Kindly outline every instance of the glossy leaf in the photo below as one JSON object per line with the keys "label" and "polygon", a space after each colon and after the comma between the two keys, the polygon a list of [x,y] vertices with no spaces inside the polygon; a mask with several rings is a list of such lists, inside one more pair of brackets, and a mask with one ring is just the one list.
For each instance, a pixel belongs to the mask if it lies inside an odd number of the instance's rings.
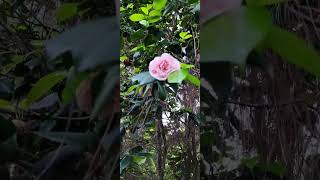
{"label": "glossy leaf", "polygon": [[179,34],[179,35],[181,38],[185,40],[191,38],[192,36],[190,33],[186,32],[182,32],[180,33]]}
{"label": "glossy leaf", "polygon": [[248,55],[265,37],[269,31],[272,25],[271,18],[270,14],[265,9],[259,8],[252,8],[242,7],[230,12],[210,21],[203,26],[201,30],[201,36],[200,40],[201,46],[201,62],[213,62],[222,61],[234,63],[239,64],[244,64]]}
{"label": "glossy leaf", "polygon": [[145,163],[147,159],[148,158],[144,156],[140,156],[134,155],[132,159],[134,163],[138,163],[136,164],[141,165]]}
{"label": "glossy leaf", "polygon": [[66,78],[66,74],[63,72],[53,72],[41,78],[32,88],[28,94],[26,99],[23,102],[22,100],[21,106],[22,108],[26,108],[43,96],[49,92],[49,90],[57,84],[64,80]]}
{"label": "glossy leaf", "polygon": [[189,69],[194,67],[194,65],[182,63],[180,63],[181,68],[184,69]]}
{"label": "glossy leaf", "polygon": [[130,165],[132,161],[132,156],[127,155],[126,157],[125,155],[125,157],[121,159],[120,164],[120,174],[124,174],[123,173]]}
{"label": "glossy leaf", "polygon": [[63,53],[70,52],[73,58],[77,70],[82,71],[88,70],[94,68],[99,65],[106,65],[115,64],[119,62],[120,43],[119,24],[118,19],[114,17],[109,17],[111,18],[106,18],[89,22],[84,24],[79,25],[69,31],[65,32],[51,40],[49,40],[46,44],[47,53],[50,59],[54,60]]}
{"label": "glossy leaf", "polygon": [[167,96],[167,92],[164,86],[165,85],[163,85],[158,81],[157,80],[158,89],[158,93],[159,99],[163,100],[164,101],[165,100]]}
{"label": "glossy leaf", "polygon": [[68,76],[65,87],[62,93],[62,99],[63,103],[70,103],[73,99],[75,96],[77,87],[78,87],[83,80],[87,77],[87,73],[81,72],[77,72],[75,68],[73,66],[69,71]]}
{"label": "glossy leaf", "polygon": [[136,21],[140,21],[145,19],[145,15],[141,14],[134,14],[129,17],[131,21],[136,22]]}
{"label": "glossy leaf", "polygon": [[149,9],[146,7],[142,7],[140,8],[144,14],[148,15],[149,13]]}
{"label": "glossy leaf", "polygon": [[133,82],[138,81],[139,85],[143,85],[151,83],[155,81],[156,79],[151,76],[149,72],[143,72],[141,73],[140,73],[132,77],[132,80]]}
{"label": "glossy leaf", "polygon": [[32,104],[30,107],[31,110],[34,110],[47,109],[59,103],[59,97],[57,93],[53,93],[45,97],[39,101]]}
{"label": "glossy leaf", "polygon": [[157,10],[161,10],[165,8],[167,1],[168,0],[154,0],[153,3],[153,8]]}
{"label": "glossy leaf", "polygon": [[13,70],[14,70],[15,67],[19,64],[25,60],[25,57],[21,55],[16,55],[12,57],[12,62],[2,67],[1,68],[1,72],[2,74],[6,74]]}
{"label": "glossy leaf", "polygon": [[187,80],[194,85],[198,87],[200,87],[200,80],[196,77],[190,74],[188,74],[186,78],[186,80]]}
{"label": "glossy leaf", "polygon": [[150,26],[149,25],[149,22],[146,20],[143,20],[139,21],[140,24],[146,27]]}
{"label": "glossy leaf", "polygon": [[157,22],[161,20],[161,17],[159,16],[152,16],[148,18],[148,23],[151,24]]}
{"label": "glossy leaf", "polygon": [[163,13],[159,10],[152,10],[149,14],[150,17],[157,16],[155,17],[160,17],[162,14]]}
{"label": "glossy leaf", "polygon": [[6,100],[0,99],[0,109],[4,109],[13,110],[14,108],[15,107],[11,105],[11,102]]}
{"label": "glossy leaf", "polygon": [[318,52],[314,49],[306,44],[304,40],[300,38],[296,35],[292,33],[277,27],[273,27],[271,31],[262,45],[266,48],[270,48],[281,56],[285,60],[300,67],[313,74],[320,77],[320,56]]}
{"label": "glossy leaf", "polygon": [[187,77],[188,73],[189,72],[185,69],[181,69],[181,70],[173,72],[168,76],[168,82],[171,83],[182,83],[183,80]]}
{"label": "glossy leaf", "polygon": [[127,96],[129,94],[138,87],[137,85],[133,85],[128,88],[128,89],[124,94],[124,96]]}
{"label": "glossy leaf", "polygon": [[153,171],[156,171],[156,166],[154,161],[152,157],[148,157],[148,160]]}

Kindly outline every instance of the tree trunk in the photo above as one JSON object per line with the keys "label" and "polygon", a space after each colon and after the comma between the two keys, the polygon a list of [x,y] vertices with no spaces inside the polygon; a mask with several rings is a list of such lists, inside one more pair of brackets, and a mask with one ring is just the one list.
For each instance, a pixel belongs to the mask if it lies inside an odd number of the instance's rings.
{"label": "tree trunk", "polygon": [[162,121],[162,108],[160,107],[159,106],[156,117],[157,139],[157,150],[158,154],[157,161],[157,168],[158,180],[164,180],[165,178],[165,164],[167,152],[166,138],[164,128]]}

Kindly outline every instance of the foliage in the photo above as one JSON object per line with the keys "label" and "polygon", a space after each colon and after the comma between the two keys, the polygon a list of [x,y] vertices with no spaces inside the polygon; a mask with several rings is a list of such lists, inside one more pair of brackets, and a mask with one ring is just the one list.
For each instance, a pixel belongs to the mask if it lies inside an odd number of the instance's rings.
{"label": "foliage", "polygon": [[[149,178],[153,179],[157,178],[173,179],[190,178],[196,171],[189,171],[188,166],[198,166],[198,150],[197,143],[193,144],[189,149],[196,149],[196,152],[192,151],[193,156],[185,155],[191,151],[187,149],[181,150],[181,146],[188,146],[186,140],[181,137],[185,136],[191,139],[197,137],[197,133],[187,134],[187,132],[196,130],[195,121],[185,117],[191,116],[197,113],[197,99],[191,103],[186,104],[187,98],[178,99],[177,96],[184,95],[181,91],[190,90],[197,92],[197,88],[200,84],[199,78],[199,43],[199,28],[198,23],[199,9],[195,10],[199,5],[199,1],[176,0],[172,1],[160,0],[152,1],[136,1],[132,3],[122,2],[121,7],[121,35],[122,41],[121,58],[121,95],[122,99],[121,108],[125,115],[121,119],[121,127],[126,128],[126,134],[122,142],[121,169],[123,179],[132,177],[141,178]],[[164,53],[169,53],[181,62],[181,70],[171,73],[166,81],[159,81],[152,77],[148,71],[148,65],[150,61]],[[169,120],[164,120],[160,114],[167,115]],[[189,112],[184,112],[183,109],[193,109]],[[166,163],[161,165],[161,161]],[[140,154],[137,158],[137,153]],[[141,158],[141,153],[144,154]]]}
{"label": "foliage", "polygon": [[[306,43],[301,39],[282,29],[282,30],[271,23],[272,21],[271,16],[265,9],[260,7],[266,5],[266,1],[247,1],[248,6],[243,6],[233,9],[222,15],[207,21],[201,31],[202,57],[203,62],[227,61],[236,64],[245,64],[247,58],[250,53],[258,48],[258,52],[268,48],[272,49],[286,60],[297,65],[318,76],[319,63],[317,62],[320,56],[314,49],[307,47]],[[278,3],[280,1],[268,1],[268,4]],[[309,57],[305,61],[305,56]]]}
{"label": "foliage", "polygon": [[[115,153],[120,150],[117,142],[120,137],[118,117],[119,109],[118,97],[119,51],[119,24],[117,19],[114,15],[114,2],[94,1],[69,2],[55,1],[42,2],[38,1],[17,1],[0,1],[0,39],[0,121],[1,137],[0,145],[1,179],[90,179],[94,176],[103,176],[110,179],[119,175],[115,168],[110,162],[118,161],[118,156],[105,156],[110,152]],[[2,174],[9,174],[9,168],[11,177],[2,177]],[[108,174],[99,169],[109,168]],[[11,172],[11,165],[19,168]],[[98,8],[99,4],[103,9]]]}
{"label": "foliage", "polygon": [[[306,31],[311,27],[318,29],[317,25],[312,23],[303,25],[299,29],[295,28],[301,19],[314,21],[314,12],[304,16],[304,10],[295,7],[300,3],[311,10],[320,5],[316,2],[294,1],[287,2],[279,0],[273,1],[256,0],[208,1],[204,0],[204,9],[201,22],[201,59],[203,63],[201,67],[201,73],[203,81],[201,85],[201,109],[204,120],[201,129],[201,154],[203,155],[202,178],[251,179],[292,179],[315,178],[318,174],[315,167],[310,170],[303,170],[306,162],[294,157],[317,156],[290,146],[283,146],[283,143],[299,145],[305,149],[310,149],[310,146],[305,144],[309,130],[298,133],[301,129],[317,126],[313,123],[303,123],[295,124],[297,117],[303,117],[304,121],[318,121],[318,117],[306,115],[315,113],[309,107],[318,105],[314,97],[318,90],[318,85],[313,83],[317,81],[319,74],[320,58],[317,45],[319,40],[318,31]],[[289,99],[299,99],[305,107],[298,111],[305,113],[301,116],[290,109],[299,103],[295,102],[283,103]],[[319,128],[315,129],[311,132],[319,132]],[[287,19],[280,23],[278,19]],[[305,84],[314,84],[307,88]],[[306,95],[307,90],[311,95]]]}

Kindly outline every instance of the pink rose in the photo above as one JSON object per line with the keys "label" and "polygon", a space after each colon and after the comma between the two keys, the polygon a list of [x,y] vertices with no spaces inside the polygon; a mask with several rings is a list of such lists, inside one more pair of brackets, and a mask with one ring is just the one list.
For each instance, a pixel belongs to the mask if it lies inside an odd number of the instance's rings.
{"label": "pink rose", "polygon": [[159,57],[155,57],[154,60],[151,61],[149,65],[149,72],[151,75],[153,77],[158,80],[164,81],[165,80],[168,78],[169,74],[180,69],[180,62],[169,54],[168,53],[164,53]]}

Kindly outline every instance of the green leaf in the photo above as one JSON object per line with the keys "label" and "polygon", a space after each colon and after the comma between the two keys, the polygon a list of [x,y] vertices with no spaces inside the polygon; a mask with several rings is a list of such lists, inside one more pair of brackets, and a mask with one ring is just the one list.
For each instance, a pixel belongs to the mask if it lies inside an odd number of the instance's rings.
{"label": "green leaf", "polygon": [[139,164],[137,165],[141,165],[145,163],[147,159],[147,157],[145,156],[139,156],[135,155],[131,157],[133,157],[132,161],[133,159],[133,162]]}
{"label": "green leaf", "polygon": [[133,85],[128,88],[128,89],[124,94],[124,96],[127,96],[129,94],[138,87],[137,85]]}
{"label": "green leaf", "polygon": [[26,99],[23,101],[20,104],[22,108],[28,108],[31,104],[39,99],[49,92],[49,90],[57,84],[64,80],[66,78],[66,74],[63,72],[53,72],[41,78],[32,88],[28,94]]}
{"label": "green leaf", "polygon": [[162,16],[162,12],[159,10],[152,10],[149,14],[149,16],[154,17],[161,17]]}
{"label": "green leaf", "polygon": [[119,62],[120,42],[120,38],[119,23],[117,17],[111,17],[109,18],[105,18],[98,20],[93,21],[83,24],[77,26],[69,31],[65,32],[51,40],[48,41],[46,45],[47,53],[51,60],[57,60],[57,57],[63,54],[63,53],[70,52],[73,58],[77,70],[82,71],[89,70],[94,68],[99,65],[106,65],[115,64]]}
{"label": "green leaf", "polygon": [[149,22],[145,20],[142,20],[138,22],[140,23],[140,24],[146,27],[149,27]]}
{"label": "green leaf", "polygon": [[180,32],[179,35],[181,38],[185,40],[191,38],[192,36],[193,35],[189,34],[189,32]]}
{"label": "green leaf", "polygon": [[15,131],[16,133],[16,128],[14,124],[13,124],[11,120],[7,119],[6,119],[2,116],[0,116],[0,143],[1,143],[9,138],[14,135]]}
{"label": "green leaf", "polygon": [[201,45],[201,62],[213,62],[222,61],[235,63],[240,64],[244,64],[248,55],[265,37],[269,31],[272,24],[271,17],[266,9],[254,7],[254,8],[243,7],[236,9],[211,20],[205,24],[201,29],[201,37],[200,41]]}
{"label": "green leaf", "polygon": [[0,108],[3,109],[14,110],[14,106],[11,105],[11,102],[6,100],[0,99]]}
{"label": "green leaf", "polygon": [[183,80],[187,77],[188,73],[189,72],[185,69],[180,69],[182,70],[175,71],[171,73],[168,77],[168,82],[171,83],[180,83],[178,84],[182,83]]}
{"label": "green leaf", "polygon": [[129,17],[131,21],[136,22],[136,21],[140,21],[145,19],[145,15],[141,14],[134,14]]}
{"label": "green leaf", "polygon": [[33,40],[29,43],[34,47],[36,48],[40,48],[44,47],[45,43],[44,45],[45,42],[42,40]]}
{"label": "green leaf", "polygon": [[182,63],[180,63],[181,68],[184,69],[190,69],[194,67],[194,65]]}
{"label": "green leaf", "polygon": [[55,92],[51,94],[32,104],[29,108],[31,110],[36,110],[47,109],[53,107],[58,104],[59,104],[60,100],[58,95],[59,94]]}
{"label": "green leaf", "polygon": [[136,75],[131,78],[133,82],[138,81],[139,83],[139,85],[143,85],[153,83],[156,79],[151,76],[149,72],[143,72],[141,73],[140,73]]}
{"label": "green leaf", "polygon": [[153,3],[153,8],[157,10],[161,10],[165,8],[167,1],[168,0],[154,0]]}
{"label": "green leaf", "polygon": [[76,67],[71,67],[69,71],[68,76],[65,87],[63,90],[62,95],[62,100],[64,104],[70,103],[73,99],[75,96],[77,87],[78,87],[83,80],[87,77],[87,73],[83,72],[77,72],[75,68]]}
{"label": "green leaf", "polygon": [[139,44],[139,45],[130,50],[130,52],[142,51],[145,50],[145,45],[143,44]]}
{"label": "green leaf", "polygon": [[153,8],[153,4],[147,4],[145,7],[149,10]]}
{"label": "green leaf", "polygon": [[133,9],[134,5],[133,3],[129,3],[127,6],[128,9]]}
{"label": "green leaf", "polygon": [[26,25],[22,24],[18,25],[17,24],[16,30],[19,31],[24,31],[28,30],[28,27]]}
{"label": "green leaf", "polygon": [[90,147],[95,141],[95,137],[93,133],[84,133],[66,132],[41,132],[37,131],[39,132],[32,132],[38,136],[48,139],[52,141],[60,143],[64,143],[70,145],[81,147]]}
{"label": "green leaf", "polygon": [[153,161],[152,157],[148,157],[148,160],[153,171],[156,171],[156,166],[154,160]]}
{"label": "green leaf", "polygon": [[132,161],[132,156],[126,155],[125,157],[121,159],[120,164],[120,174],[124,174],[123,173],[130,165]]}
{"label": "green leaf", "polygon": [[147,16],[149,12],[149,9],[146,7],[142,7],[140,8],[143,12],[143,14],[144,12]]}
{"label": "green leaf", "polygon": [[2,67],[1,68],[1,72],[2,74],[6,74],[13,70],[14,70],[14,69],[17,65],[21,63],[25,60],[25,56],[21,55],[14,55],[11,60],[12,62]]}
{"label": "green leaf", "polygon": [[128,57],[126,56],[121,56],[120,59],[120,61],[124,61],[128,59]]}
{"label": "green leaf", "polygon": [[163,85],[158,81],[157,80],[158,88],[158,93],[159,99],[160,99],[164,101],[165,100],[167,96],[167,92],[164,86],[165,85]]}
{"label": "green leaf", "polygon": [[120,12],[125,11],[126,10],[122,5],[120,8]]}
{"label": "green leaf", "polygon": [[198,87],[200,87],[200,80],[196,77],[190,74],[188,74],[186,78],[186,80],[187,80],[193,84]]}
{"label": "green leaf", "polygon": [[78,8],[78,4],[76,3],[65,3],[61,5],[57,10],[57,14],[56,14],[58,22],[64,22],[68,20],[69,20],[77,15]]}
{"label": "green leaf", "polygon": [[161,20],[161,17],[157,16],[150,16],[148,19],[148,23],[151,24],[157,22]]}
{"label": "green leaf", "polygon": [[317,76],[320,76],[320,55],[316,50],[311,47],[307,45],[305,41],[294,34],[280,28],[274,26],[269,34],[266,38],[262,45],[265,48],[270,48],[277,53],[284,59],[291,63],[296,65]]}
{"label": "green leaf", "polygon": [[271,5],[277,4],[289,1],[291,0],[246,0],[247,4],[250,5],[260,6]]}

